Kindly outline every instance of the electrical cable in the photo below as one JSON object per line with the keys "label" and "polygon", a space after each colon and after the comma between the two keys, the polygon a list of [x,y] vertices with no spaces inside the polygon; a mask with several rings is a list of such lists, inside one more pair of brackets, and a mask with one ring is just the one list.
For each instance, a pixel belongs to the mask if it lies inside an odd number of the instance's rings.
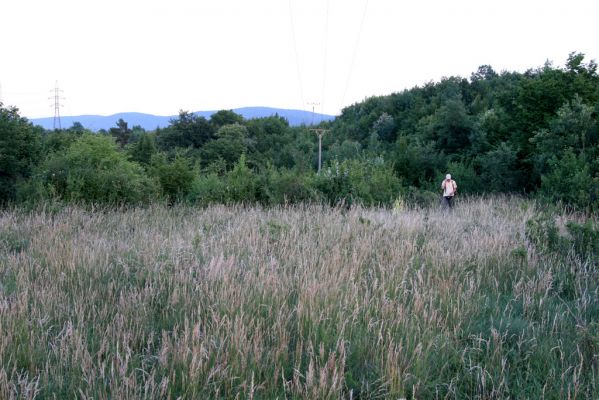
{"label": "electrical cable", "polygon": [[354,67],[360,40],[362,33],[367,12],[369,0],[366,0],[359,29],[358,34],[354,48],[353,54],[349,69],[345,88],[342,99],[341,104],[343,106],[346,97],[350,82]]}
{"label": "electrical cable", "polygon": [[289,12],[291,24],[292,36],[293,45],[295,57],[297,74],[299,85],[300,97],[302,106],[305,104],[304,99],[303,89],[303,85],[300,68],[299,61],[295,31],[295,26],[293,16],[293,12],[292,7],[291,0],[288,1],[289,7]]}
{"label": "electrical cable", "polygon": [[324,51],[323,72],[322,88],[321,99],[321,114],[324,114],[325,93],[327,73],[328,48],[329,24],[329,16],[330,0],[327,0],[326,7],[325,31]]}

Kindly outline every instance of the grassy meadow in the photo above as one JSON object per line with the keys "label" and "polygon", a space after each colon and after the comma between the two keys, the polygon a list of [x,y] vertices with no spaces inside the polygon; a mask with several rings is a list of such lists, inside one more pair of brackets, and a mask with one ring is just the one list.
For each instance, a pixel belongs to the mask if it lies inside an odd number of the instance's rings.
{"label": "grassy meadow", "polygon": [[[599,281],[596,259],[579,257],[572,251],[544,251],[527,236],[527,223],[542,211],[534,204],[520,199],[491,198],[462,201],[451,214],[437,209],[334,209],[313,205],[274,208],[215,206],[201,209],[182,206],[96,211],[74,206],[27,211],[16,209],[0,212],[0,399],[342,399],[491,399],[518,398],[595,399],[599,392]],[[557,227],[561,230],[566,219],[575,217],[564,213],[557,216]]]}

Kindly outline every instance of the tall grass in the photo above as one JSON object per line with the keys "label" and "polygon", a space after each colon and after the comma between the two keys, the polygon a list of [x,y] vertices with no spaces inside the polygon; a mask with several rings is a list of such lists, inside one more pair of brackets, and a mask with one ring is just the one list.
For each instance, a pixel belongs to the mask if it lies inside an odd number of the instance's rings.
{"label": "tall grass", "polygon": [[539,253],[526,239],[525,222],[537,213],[534,205],[515,199],[480,199],[461,203],[452,214],[437,210],[333,209],[315,206],[270,209],[215,206],[205,209],[156,206],[144,209],[91,211],[76,207],[30,212],[14,210],[0,214],[0,398],[52,399],[57,398],[203,398],[291,399],[386,398],[591,398],[599,392],[599,327],[598,275],[589,262],[564,255]]}

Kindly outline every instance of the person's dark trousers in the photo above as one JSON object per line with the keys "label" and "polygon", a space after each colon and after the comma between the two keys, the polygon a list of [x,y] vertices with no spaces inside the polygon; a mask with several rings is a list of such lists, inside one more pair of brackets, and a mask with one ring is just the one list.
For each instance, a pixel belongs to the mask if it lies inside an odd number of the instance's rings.
{"label": "person's dark trousers", "polygon": [[453,207],[453,196],[444,196],[444,205],[449,208],[452,209]]}

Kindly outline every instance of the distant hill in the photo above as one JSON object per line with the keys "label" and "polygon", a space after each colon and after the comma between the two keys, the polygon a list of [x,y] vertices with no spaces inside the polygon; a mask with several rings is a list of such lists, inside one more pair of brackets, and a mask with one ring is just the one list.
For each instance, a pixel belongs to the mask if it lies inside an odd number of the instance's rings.
{"label": "distant hill", "polygon": [[[72,126],[74,122],[80,122],[85,128],[95,131],[102,129],[108,129],[116,126],[116,123],[120,118],[127,122],[129,127],[138,125],[147,130],[153,130],[159,127],[163,128],[169,125],[170,120],[178,117],[178,115],[166,116],[159,116],[148,114],[131,112],[129,113],[119,113],[107,116],[93,115],[65,116],[61,116],[61,124],[62,128],[68,128]],[[265,107],[245,107],[231,110],[247,119],[251,119],[278,115],[288,120],[291,126],[299,126],[303,124],[308,125],[312,123],[317,124],[323,121],[328,121],[333,120],[336,116],[309,112],[311,111],[282,109]],[[54,117],[36,118],[29,119],[33,124],[41,126],[46,129],[53,129]],[[199,111],[194,114],[208,118],[217,111]]]}

